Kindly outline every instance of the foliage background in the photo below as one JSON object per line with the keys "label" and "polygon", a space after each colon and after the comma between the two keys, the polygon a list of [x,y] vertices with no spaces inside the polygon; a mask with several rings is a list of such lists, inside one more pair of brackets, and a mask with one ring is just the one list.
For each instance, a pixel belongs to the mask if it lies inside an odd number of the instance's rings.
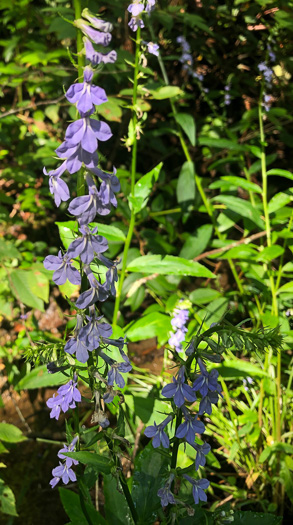
{"label": "foliage background", "polygon": [[[211,415],[210,438],[215,454],[210,456],[207,468],[216,477],[208,503],[213,511],[223,499],[238,509],[274,512],[290,520],[290,507],[293,497],[292,470],[292,332],[291,328],[292,296],[292,178],[292,56],[293,3],[289,1],[160,1],[151,18],[170,84],[166,89],[157,59],[149,55],[139,93],[139,102],[142,112],[137,179],[164,162],[145,205],[139,211],[129,257],[118,329],[127,334],[134,364],[149,370],[127,387],[126,394],[135,393],[135,405],[130,414],[135,429],[153,420],[154,399],[162,381],[161,371],[173,308],[180,298],[190,301],[190,323],[186,341],[203,321],[205,328],[225,316],[233,324],[252,318],[243,325],[247,330],[279,326],[284,339],[281,355],[281,380],[278,384],[278,349],[264,354],[243,351],[242,345],[226,349],[220,371],[225,384],[223,405]],[[50,385],[46,376],[33,374],[23,354],[34,344],[46,341],[57,345],[73,326],[65,296],[75,299],[75,286],[64,285],[61,295],[41,263],[45,255],[59,251],[60,237],[66,247],[72,227],[65,205],[56,211],[41,167],[55,169],[54,151],[62,139],[67,121],[74,117],[63,94],[77,76],[70,59],[74,60],[76,30],[61,17],[74,20],[73,9],[67,1],[1,1],[0,124],[1,161],[0,216],[0,296],[3,420],[19,427],[30,438],[23,446],[7,442],[0,434],[4,449],[11,451],[4,462],[10,466],[22,446],[25,452],[16,467],[6,469],[2,477],[15,493],[19,517],[11,518],[16,523],[42,523],[44,506],[57,505],[58,495],[46,488],[56,451],[36,438],[63,440],[62,427],[52,429],[44,408]],[[130,216],[128,203],[130,156],[127,146],[131,140],[129,103],[131,99],[131,65],[133,45],[125,14],[126,1],[88,2],[84,4],[114,23],[113,47],[119,49],[117,62],[104,68],[99,79],[110,100],[99,108],[100,116],[111,123],[114,138],[103,149],[104,167],[117,166],[122,189],[116,213],[111,215],[111,229],[103,229],[111,236],[110,257],[121,254]],[[265,141],[260,140],[258,106],[263,82],[257,65],[268,58],[268,43],[276,54],[270,111],[264,116]],[[204,78],[198,82],[182,70],[176,37],[183,34],[191,45],[195,71]],[[167,265],[140,258],[153,255],[180,257],[172,271],[172,258]],[[37,486],[41,491],[34,519],[31,515],[30,502]],[[206,277],[185,267],[198,260],[205,267]],[[111,322],[114,304],[106,303],[103,313]],[[184,137],[192,163],[188,163],[179,136]],[[225,88],[230,84],[231,105],[224,105]],[[261,169],[264,149],[269,176]],[[181,116],[174,120],[170,99]],[[17,392],[28,396],[22,407]],[[208,207],[202,202],[201,187],[208,199]],[[182,466],[191,460],[182,452]],[[68,179],[69,188],[74,191],[75,181]],[[148,442],[142,437],[139,453]],[[32,464],[27,463],[27,454],[32,454]],[[22,486],[16,479],[25,475]],[[60,514],[60,524],[67,519]]]}

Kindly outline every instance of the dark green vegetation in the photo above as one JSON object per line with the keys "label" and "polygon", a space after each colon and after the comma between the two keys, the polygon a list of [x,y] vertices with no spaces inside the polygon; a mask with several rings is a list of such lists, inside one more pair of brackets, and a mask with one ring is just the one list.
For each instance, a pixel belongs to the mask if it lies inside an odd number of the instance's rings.
{"label": "dark green vegetation", "polygon": [[[179,299],[183,299],[191,314],[186,341],[203,325],[204,330],[223,319],[251,334],[270,334],[269,345],[255,347],[252,336],[212,340],[220,346],[223,360],[218,369],[222,377],[223,399],[219,407],[214,409],[206,428],[213,452],[208,455],[205,474],[211,481],[207,506],[197,509],[194,518],[181,518],[179,524],[221,523],[220,510],[233,508],[235,525],[273,525],[290,522],[290,508],[293,500],[292,461],[292,340],[291,320],[293,314],[292,213],[292,163],[293,123],[291,112],[293,98],[291,78],[293,72],[292,53],[293,1],[160,1],[144,31],[146,41],[154,37],[160,45],[162,64],[152,55],[140,66],[137,181],[149,173],[130,198],[130,152],[134,131],[130,123],[134,46],[125,17],[126,1],[83,2],[113,23],[113,47],[118,50],[118,62],[104,67],[97,82],[110,94],[108,103],[98,107],[100,116],[110,123],[114,137],[102,148],[104,168],[117,167],[122,189],[115,214],[99,221],[99,233],[108,237],[111,258],[122,254],[130,220],[129,202],[135,212],[135,227],[129,251],[116,330],[117,336],[127,334],[130,355],[136,365],[125,390],[128,424],[124,434],[131,446],[124,448],[126,474],[139,465],[141,478],[134,475],[132,492],[136,495],[136,486],[144,484],[150,491],[136,500],[143,510],[142,523],[153,523],[161,511],[155,483],[164,472],[164,458],[151,448],[143,434],[132,462],[133,445],[146,423],[150,425],[164,407],[155,398],[163,385],[162,350],[169,337],[171,314]],[[30,442],[25,444],[27,456],[16,469],[14,461],[25,437],[13,427],[0,426],[2,461],[8,465],[0,486],[2,510],[1,523],[30,524],[53,523],[46,509],[59,504],[59,495],[48,487],[50,471],[56,464],[55,445],[31,445],[36,438],[55,440],[58,445],[64,440],[63,427],[49,422],[44,400],[52,394],[43,389],[58,385],[58,377],[46,375],[44,343],[51,343],[46,352],[54,358],[74,324],[65,296],[75,300],[76,286],[64,285],[60,294],[42,263],[45,255],[57,253],[62,243],[67,248],[76,227],[64,204],[56,210],[42,168],[55,169],[54,151],[61,142],[68,120],[76,118],[63,93],[76,78],[76,30],[62,18],[73,20],[74,14],[68,3],[60,1],[1,0],[0,120],[1,166],[0,210],[0,299],[3,420],[19,427]],[[100,500],[100,518],[91,510],[96,523],[132,523],[124,500],[116,488],[118,481],[110,475],[107,464],[88,465],[85,491],[94,490],[92,469],[104,474],[96,491]],[[193,69],[203,80],[194,79],[182,70],[180,46],[175,39],[183,34],[191,47],[194,62]],[[62,487],[59,494],[72,524],[88,523],[78,516],[77,494]],[[184,468],[192,464],[193,450],[180,448],[177,465]],[[270,90],[257,65],[266,61],[274,72]],[[88,428],[88,444],[96,446],[85,404],[83,421]],[[106,302],[103,314],[112,323],[115,302]],[[264,90],[270,96],[268,113],[262,105]],[[33,515],[35,489],[43,491]],[[73,194],[77,181],[67,175],[67,182]],[[226,86],[230,85],[231,105],[225,105]],[[10,394],[19,408],[13,419]],[[180,497],[191,500],[186,487],[181,487]],[[27,397],[28,411],[14,392]],[[34,407],[36,415],[27,421],[25,416]],[[36,472],[32,477],[29,456]],[[38,370],[26,358],[34,358]],[[272,513],[262,519],[256,513]],[[15,492],[16,506],[8,486]],[[60,513],[60,525],[67,518]],[[36,453],[40,446],[40,463]],[[165,354],[164,367],[169,363]]]}

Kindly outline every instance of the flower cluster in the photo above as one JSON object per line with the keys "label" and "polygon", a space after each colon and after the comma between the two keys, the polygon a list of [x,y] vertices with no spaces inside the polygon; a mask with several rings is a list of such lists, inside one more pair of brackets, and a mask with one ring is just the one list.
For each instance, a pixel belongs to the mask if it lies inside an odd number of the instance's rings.
{"label": "flower cluster", "polygon": [[187,72],[187,74],[193,78],[197,79],[200,83],[204,80],[204,76],[201,74],[194,71],[193,68],[194,62],[193,57],[191,53],[191,49],[189,44],[184,36],[181,35],[176,38],[176,42],[180,45],[182,50],[182,54],[179,60],[182,64],[182,70]]}
{"label": "flower cluster", "polygon": [[[272,82],[274,73],[272,67],[264,61],[259,63],[258,67],[259,71],[262,75],[264,80],[265,89],[263,93],[263,100],[262,104],[266,112],[270,111],[271,103],[271,95],[267,94],[267,91],[272,89]],[[273,65],[276,60],[276,55],[272,50],[270,45],[268,44],[267,48],[268,54],[268,61]]]}
{"label": "flower cluster", "polygon": [[57,455],[59,459],[63,460],[63,462],[60,461],[58,466],[52,470],[53,479],[50,482],[51,487],[54,488],[58,484],[61,479],[64,484],[68,484],[69,481],[76,482],[76,476],[74,472],[71,467],[78,464],[79,462],[72,458],[65,456],[64,453],[73,452],[78,439],[77,435],[73,440],[70,445],[66,445],[61,449],[59,451]]}
{"label": "flower cluster", "polygon": [[50,418],[55,418],[57,421],[59,418],[60,412],[66,413],[69,408],[75,408],[77,403],[81,401],[81,395],[77,387],[77,377],[75,374],[73,380],[71,380],[66,384],[61,386],[57,391],[57,395],[54,394],[53,397],[48,399],[46,403],[51,410],[50,414]]}
{"label": "flower cluster", "polygon": [[138,27],[144,28],[144,23],[141,17],[142,13],[145,12],[150,13],[154,8],[156,0],[134,0],[127,8],[128,12],[131,14],[131,18],[128,24],[132,31],[137,31]]}
{"label": "flower cluster", "polygon": [[[196,471],[206,463],[206,456],[211,449],[210,445],[205,442],[198,443],[196,435],[201,434],[205,431],[205,426],[198,416],[206,413],[211,414],[212,404],[217,404],[221,390],[218,380],[218,372],[214,368],[209,374],[202,359],[198,358],[197,362],[199,369],[192,386],[187,383],[186,378],[186,368],[183,364],[180,368],[176,377],[173,377],[172,383],[166,385],[162,390],[162,395],[167,398],[173,400],[173,413],[169,414],[165,420],[161,423],[148,426],[145,431],[145,435],[153,439],[153,446],[156,448],[162,445],[165,449],[169,448],[170,443],[169,438],[165,430],[168,424],[174,420],[176,412],[178,422],[178,413],[180,422],[175,431],[175,438],[182,440],[192,446],[195,451],[195,461],[194,466]],[[207,498],[204,491],[209,485],[209,481],[205,479],[194,479],[186,475],[182,476],[192,484],[192,491],[195,504],[201,500],[206,502]],[[174,476],[167,481],[167,483],[158,492],[163,507],[170,503],[175,503],[174,496],[171,491],[171,486]],[[199,406],[197,414],[192,413],[189,407],[186,406],[186,402],[193,403],[197,400],[197,396],[196,392],[200,394]]]}
{"label": "flower cluster", "polygon": [[183,350],[182,343],[184,341],[187,330],[186,325],[189,315],[188,309],[181,308],[179,303],[179,308],[175,308],[173,312],[173,317],[171,321],[171,324],[174,331],[170,336],[168,341],[169,345],[173,348],[178,352],[180,352]]}
{"label": "flower cluster", "polygon": [[[128,24],[131,30],[135,32],[137,31],[138,27],[144,28],[144,23],[142,18],[142,14],[145,13],[149,14],[154,8],[157,0],[134,0],[127,8],[128,12],[131,14],[131,18]],[[152,42],[143,42],[147,47],[148,53],[158,56],[159,54],[159,45]]]}
{"label": "flower cluster", "polygon": [[[110,295],[115,296],[116,292],[115,284],[118,279],[117,266],[119,261],[112,261],[104,255],[108,248],[108,241],[98,233],[98,228],[90,226],[97,214],[105,217],[111,212],[111,208],[117,206],[116,194],[121,188],[114,168],[112,173],[105,172],[98,167],[99,157],[97,153],[98,143],[109,140],[112,135],[109,125],[94,116],[95,107],[107,101],[105,90],[94,84],[95,65],[116,61],[116,52],[102,53],[94,48],[94,44],[107,46],[111,40],[112,25],[94,16],[85,8],[80,19],[73,22],[84,34],[84,52],[89,63],[83,68],[83,81],[70,85],[65,94],[68,101],[76,106],[80,117],[69,125],[65,133],[65,140],[56,150],[58,157],[62,159],[62,164],[55,170],[48,172],[44,169],[44,173],[49,177],[49,186],[57,206],[70,199],[69,187],[61,177],[66,171],[71,175],[81,170],[87,190],[86,194],[72,198],[67,210],[78,221],[78,233],[65,252],[59,251],[58,255],[48,255],[44,261],[45,268],[53,271],[53,281],[58,285],[64,284],[67,280],[73,284],[82,285],[81,292],[74,305],[77,310],[75,330],[63,349],[67,354],[74,357],[81,363],[86,363],[94,354],[96,361],[100,358],[104,361],[103,376],[93,370],[93,378],[98,378],[99,384],[95,384],[97,402],[94,416],[103,429],[110,424],[99,404],[102,395],[106,403],[112,402],[116,391],[112,390],[115,384],[122,389],[125,385],[123,375],[131,370],[131,365],[127,356],[123,350],[125,343],[124,338],[112,339],[112,326],[103,321],[98,309],[98,303],[106,301]],[[75,373],[73,379],[58,389],[56,394],[46,402],[51,411],[49,417],[58,419],[61,411],[65,413],[70,408],[75,408],[77,403],[81,401],[81,395],[77,387],[77,377]],[[75,480],[75,475],[71,468],[75,462],[67,458],[64,464],[60,464],[53,472],[52,488],[62,479],[64,483]],[[110,347],[117,346],[122,361],[117,362],[104,352]],[[49,371],[55,372],[54,365]],[[59,458],[64,459],[60,450]],[[72,443],[67,450],[72,450]],[[105,271],[100,271],[101,266]]]}
{"label": "flower cluster", "polygon": [[227,106],[231,104],[231,96],[230,92],[231,86],[230,84],[227,84],[224,89],[225,90],[224,99],[224,104]]}

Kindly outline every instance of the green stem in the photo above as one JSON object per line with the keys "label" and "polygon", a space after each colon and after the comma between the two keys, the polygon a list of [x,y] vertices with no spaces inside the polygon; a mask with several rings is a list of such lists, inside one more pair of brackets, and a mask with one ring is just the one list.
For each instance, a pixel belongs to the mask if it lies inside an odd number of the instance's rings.
{"label": "green stem", "polygon": [[[84,59],[84,55],[81,53],[83,49],[82,33],[80,29],[77,29],[77,51],[78,69],[78,73],[79,81],[81,82],[83,81],[82,77],[83,75]],[[82,0],[73,0],[74,7],[75,17],[76,20],[81,18],[82,6]]]}
{"label": "green stem", "polygon": [[115,454],[112,441],[111,442],[110,438],[105,435],[105,437],[109,450],[117,468],[117,472],[119,473],[119,478],[125,498],[126,498],[134,523],[137,524],[139,519],[138,516],[133,500],[126,481],[118,456]]}
{"label": "green stem", "polygon": [[[131,172],[131,195],[134,196],[134,192],[136,176],[137,154],[137,136],[136,132],[137,120],[137,110],[136,106],[137,102],[138,78],[139,70],[140,46],[140,26],[137,31],[136,42],[134,71],[132,115],[133,129],[134,134],[132,151]],[[133,208],[131,210],[131,215],[127,237],[125,242],[122,260],[122,267],[119,279],[118,287],[116,293],[115,303],[113,317],[113,327],[117,326],[117,322],[120,306],[122,290],[125,278],[128,251],[132,240],[135,223],[135,212]]]}

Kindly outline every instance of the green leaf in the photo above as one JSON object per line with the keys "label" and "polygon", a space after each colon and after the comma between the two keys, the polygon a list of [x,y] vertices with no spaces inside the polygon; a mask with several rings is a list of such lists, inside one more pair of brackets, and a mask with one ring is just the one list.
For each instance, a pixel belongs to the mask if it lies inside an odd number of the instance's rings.
{"label": "green leaf", "polygon": [[166,416],[165,414],[168,410],[168,404],[164,402],[149,396],[145,397],[134,396],[125,394],[125,399],[128,408],[132,411],[133,415],[139,417],[145,425],[153,424],[154,418],[158,424],[164,420]]}
{"label": "green leaf", "polygon": [[0,423],[0,440],[1,440],[8,443],[17,443],[23,441],[27,439],[22,433],[20,429],[13,425],[8,423]]}
{"label": "green leaf", "polygon": [[255,193],[262,193],[262,188],[256,184],[246,180],[246,179],[240,177],[234,176],[224,176],[220,179],[227,182],[234,186],[239,187],[247,191],[251,191]]}
{"label": "green leaf", "polygon": [[268,171],[267,172],[267,176],[278,175],[287,178],[291,180],[293,180],[293,174],[290,172],[286,170],[280,169],[272,169]]}
{"label": "green leaf", "polygon": [[195,179],[194,166],[193,162],[186,161],[183,165],[181,169],[177,183],[177,187],[176,192],[177,196],[177,200],[179,204],[190,201],[193,201],[195,198]]}
{"label": "green leaf", "polygon": [[104,476],[103,492],[105,499],[105,505],[104,507],[107,521],[109,524],[122,525],[133,525],[133,521],[130,510],[125,497],[122,491],[121,483],[115,479],[112,475]]}
{"label": "green leaf", "polygon": [[[61,501],[64,508],[71,521],[71,525],[88,525],[88,521],[82,509],[79,495],[67,489],[60,487],[59,492]],[[92,522],[96,525],[107,525],[106,520],[102,516],[93,506],[88,504],[89,503],[84,502],[85,507],[86,511],[90,518]]]}
{"label": "green leaf", "polygon": [[135,469],[133,477],[132,491],[132,495],[136,508],[139,509],[139,522],[144,525],[151,525],[156,521],[157,512],[160,508],[160,500],[157,494],[158,490],[162,487],[164,479],[167,475],[167,469],[169,461],[169,458],[163,455],[152,447],[151,442],[140,454],[136,459],[135,464]]}
{"label": "green leaf", "polygon": [[44,305],[43,300],[36,296],[35,291],[39,284],[38,278],[33,271],[29,270],[23,270],[19,269],[17,270],[13,270],[9,275],[9,280],[11,285],[11,289],[14,295],[18,300],[26,305],[39,310],[44,311]]}
{"label": "green leaf", "polygon": [[209,278],[216,278],[213,273],[198,262],[189,261],[182,258],[168,255],[164,257],[160,255],[145,255],[137,258],[131,261],[127,268],[128,271],[135,272],[139,272],[149,274],[156,273],[165,275],[190,276]]}
{"label": "green leaf", "polygon": [[0,239],[0,260],[11,259],[17,258],[21,258],[20,252],[18,250],[14,245],[12,242],[6,241],[2,239]]}
{"label": "green leaf", "polygon": [[196,127],[194,118],[189,114],[183,113],[179,113],[175,114],[175,121],[181,126],[181,127],[186,134],[192,146],[195,146],[196,142]]}
{"label": "green leaf", "polygon": [[284,207],[285,206],[291,201],[292,197],[286,193],[280,192],[273,196],[269,203],[268,204],[268,210],[269,214],[273,213],[279,209]]}
{"label": "green leaf", "polygon": [[[78,226],[76,221],[68,221],[64,222],[58,222],[54,223],[58,226],[60,237],[65,248],[67,249],[73,240],[77,237],[78,231]],[[90,223],[94,227],[98,227],[98,231],[99,235],[106,237],[109,242],[118,243],[120,244],[125,242],[126,238],[123,232],[118,228],[114,226],[97,223]]]}
{"label": "green leaf", "polygon": [[247,201],[240,198],[228,195],[219,195],[213,199],[226,205],[227,209],[231,210],[244,218],[249,219],[262,229],[263,229],[264,225],[263,221],[260,217],[259,211],[251,205],[251,203]]}
{"label": "green leaf", "polygon": [[[286,283],[278,289],[277,294],[286,293],[293,293],[293,281]],[[283,269],[284,271],[284,268]]]}
{"label": "green leaf", "polygon": [[253,511],[236,511],[234,514],[234,518],[233,525],[281,525],[282,521],[282,517],[266,513],[257,513]]}
{"label": "green leaf", "polygon": [[237,246],[232,248],[226,252],[220,255],[218,255],[218,258],[223,259],[250,259],[255,258],[258,254],[258,253],[255,249],[248,245],[242,245],[244,244]]}
{"label": "green leaf", "polygon": [[108,101],[98,106],[97,107],[97,113],[107,120],[110,121],[121,122],[122,112],[122,110],[121,106],[123,106],[124,102],[114,97],[108,97]]}
{"label": "green leaf", "polygon": [[196,229],[195,234],[189,235],[182,248],[179,254],[180,257],[187,259],[193,259],[205,251],[210,241],[212,234],[213,230],[213,226],[210,224],[205,224]]}
{"label": "green leaf", "polygon": [[59,121],[59,112],[60,106],[55,104],[54,105],[50,105],[46,107],[45,107],[44,111],[46,116],[55,124]]}
{"label": "green leaf", "polygon": [[153,99],[160,100],[172,98],[183,94],[183,92],[179,87],[175,86],[162,86],[164,87],[160,87],[156,90],[149,90],[151,95]]}
{"label": "green leaf", "polygon": [[281,246],[275,245],[273,246],[266,247],[257,255],[256,259],[257,261],[268,262],[276,258],[277,258],[284,253],[284,248]]}
{"label": "green leaf", "polygon": [[154,168],[148,173],[140,178],[136,183],[134,189],[134,195],[130,195],[128,198],[130,204],[130,208],[136,213],[142,210],[147,204],[149,196],[153,188],[154,183],[158,180],[159,175],[163,165],[162,161]]}
{"label": "green leaf", "polygon": [[193,304],[201,305],[202,304],[206,304],[222,296],[221,295],[217,290],[214,290],[210,288],[200,288],[190,293],[189,297]]}
{"label": "green leaf", "polygon": [[129,340],[133,342],[151,338],[158,337],[158,344],[160,345],[166,342],[168,338],[168,335],[171,329],[171,320],[170,316],[163,314],[159,312],[152,312],[141,317],[136,321],[131,323],[125,327],[125,332]]}
{"label": "green leaf", "polygon": [[98,455],[98,454],[86,451],[81,451],[77,452],[70,452],[63,454],[74,459],[76,459],[81,463],[94,466],[100,472],[104,474],[110,474],[112,466],[112,463],[110,459],[104,456]]}
{"label": "green leaf", "polygon": [[198,138],[198,144],[201,146],[215,147],[216,148],[232,150],[237,151],[246,151],[248,147],[238,144],[237,142],[233,142],[232,140],[218,138],[214,138],[202,136]]}
{"label": "green leaf", "polygon": [[250,362],[238,359],[239,360],[225,360],[217,369],[219,373],[223,378],[230,379],[234,379],[240,377],[254,376],[259,377],[266,377],[268,374],[258,366]]}
{"label": "green leaf", "polygon": [[1,513],[17,517],[18,515],[16,508],[15,499],[15,497],[11,489],[6,485],[2,479],[0,479],[0,509]]}
{"label": "green leaf", "polygon": [[46,365],[42,365],[42,366],[35,368],[27,374],[18,382],[16,386],[17,390],[37,389],[45,387],[56,386],[64,383],[69,379],[63,373],[59,372],[52,374],[48,373]]}

